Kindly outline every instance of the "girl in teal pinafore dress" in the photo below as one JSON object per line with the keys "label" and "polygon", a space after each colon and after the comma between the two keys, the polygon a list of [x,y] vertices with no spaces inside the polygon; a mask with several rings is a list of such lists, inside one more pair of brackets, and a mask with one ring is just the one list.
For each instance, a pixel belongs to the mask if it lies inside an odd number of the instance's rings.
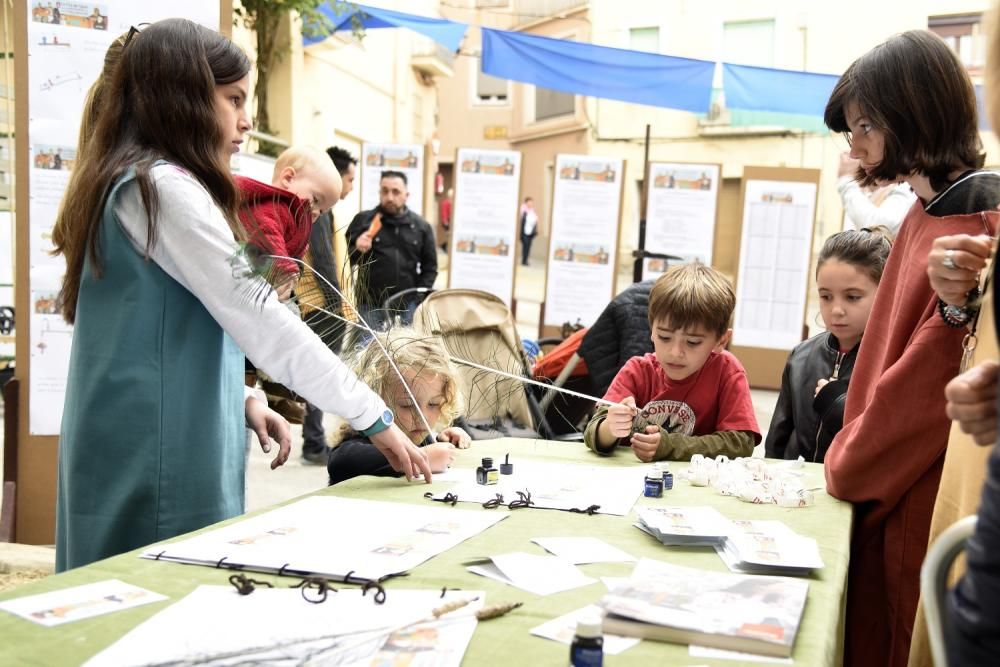
{"label": "girl in teal pinafore dress", "polygon": [[243,355],[324,411],[342,415],[354,428],[368,431],[393,465],[410,476],[418,469],[430,478],[426,457],[395,427],[383,401],[353,375],[313,332],[259,285],[239,248],[238,195],[227,165],[250,126],[246,112],[249,60],[229,39],[187,20],[169,18],[130,36],[115,67],[106,73],[92,134],[79,156],[54,231],[57,251],[67,256],[67,271],[60,296],[63,314],[75,327],[60,443],[57,500],[57,570],[65,570],[188,532],[243,512],[245,423],[263,437],[276,436],[282,447],[271,468],[284,463],[289,448],[287,423],[243,391]]}

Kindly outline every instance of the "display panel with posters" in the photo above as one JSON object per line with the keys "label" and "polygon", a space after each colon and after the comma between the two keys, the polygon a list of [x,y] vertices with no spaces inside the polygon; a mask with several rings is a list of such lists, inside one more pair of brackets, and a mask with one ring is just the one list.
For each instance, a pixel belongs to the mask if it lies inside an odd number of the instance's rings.
{"label": "display panel with posters", "polygon": [[503,299],[507,306],[511,306],[513,295],[514,262],[518,227],[518,204],[520,189],[521,154],[516,151],[473,149],[459,149],[456,157],[455,194],[449,279],[449,288],[471,288],[490,292]]}
{"label": "display panel with posters", "polygon": [[747,167],[744,172],[742,229],[734,321],[733,351],[743,362],[753,387],[780,388],[780,377],[787,355],[803,338],[803,326],[806,309],[819,174],[819,170],[803,169]]}
{"label": "display panel with posters", "polygon": [[426,160],[424,147],[420,144],[373,143],[365,142],[362,146],[360,169],[361,210],[374,209],[379,203],[380,179],[382,172],[389,170],[403,173],[406,177],[409,196],[406,204],[409,209],[424,216],[424,173]]}
{"label": "display panel with posters", "polygon": [[17,485],[16,540],[28,543],[51,543],[54,538],[56,452],[64,402],[72,328],[63,321],[56,299],[65,271],[65,259],[51,256],[53,226],[69,177],[78,160],[78,133],[86,93],[101,71],[108,46],[121,34],[165,18],[184,17],[226,34],[231,30],[232,1],[178,0],[168,3],[145,0],[107,0],[95,2],[44,2],[28,0],[14,2],[13,53],[14,108],[15,172],[25,177],[16,179],[16,249],[15,304],[19,315],[16,345],[16,376],[19,381],[18,476],[32,483]]}
{"label": "display panel with posters", "polygon": [[28,329],[31,370],[29,377],[29,433],[33,435],[58,435],[61,421],[72,331],[55,309],[52,296],[58,292],[66,266],[62,256],[52,257],[52,227],[76,157],[78,133],[86,92],[100,74],[109,44],[132,26],[180,15],[219,30],[219,5],[196,0],[181,0],[167,4],[148,2],[45,2],[27,1],[27,73],[29,178],[28,219],[28,288],[29,292]]}
{"label": "display panel with posters", "polygon": [[625,164],[623,159],[561,154],[556,156],[549,250],[547,268],[543,326],[561,327],[564,323],[590,325],[595,321],[614,294],[620,221],[622,189]]}
{"label": "display panel with posters", "polygon": [[[679,256],[685,261],[698,261],[707,265],[712,265],[720,181],[720,166],[715,164],[672,163],[654,162],[649,164],[648,173],[649,187],[647,197],[645,251]],[[666,260],[646,257],[643,262],[643,280],[654,279],[666,270]]]}

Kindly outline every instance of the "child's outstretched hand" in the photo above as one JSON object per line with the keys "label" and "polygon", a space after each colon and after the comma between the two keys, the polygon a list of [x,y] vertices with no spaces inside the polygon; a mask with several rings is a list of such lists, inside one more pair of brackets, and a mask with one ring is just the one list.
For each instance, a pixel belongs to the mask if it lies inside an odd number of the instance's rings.
{"label": "child's outstretched hand", "polygon": [[271,438],[277,442],[279,449],[270,466],[272,470],[282,465],[287,461],[291,447],[291,438],[289,424],[282,416],[270,408],[263,402],[252,397],[248,397],[245,401],[245,418],[247,426],[254,431],[263,451],[268,454],[271,450]]}
{"label": "child's outstretched hand", "polygon": [[442,442],[428,445],[422,448],[427,455],[431,470],[435,473],[440,473],[445,471],[450,467],[454,460],[455,452],[455,448],[450,442]]}
{"label": "child's outstretched hand", "polygon": [[406,437],[396,424],[392,424],[390,427],[374,435],[370,439],[375,446],[387,459],[391,467],[395,470],[403,473],[408,481],[414,479],[419,473],[427,484],[432,482],[432,473],[427,456]]}
{"label": "child's outstretched hand", "polygon": [[630,396],[621,400],[618,404],[610,406],[604,421],[611,435],[616,438],[622,438],[627,437],[631,434],[632,424],[637,411],[635,399]]}
{"label": "child's outstretched hand", "polygon": [[646,426],[645,432],[637,432],[633,434],[630,443],[632,450],[640,461],[647,462],[652,462],[659,446],[661,437],[660,431],[660,427],[651,424]]}
{"label": "child's outstretched hand", "polygon": [[472,438],[464,429],[457,427],[447,427],[437,434],[437,440],[441,442],[448,442],[460,449],[465,449],[470,447]]}

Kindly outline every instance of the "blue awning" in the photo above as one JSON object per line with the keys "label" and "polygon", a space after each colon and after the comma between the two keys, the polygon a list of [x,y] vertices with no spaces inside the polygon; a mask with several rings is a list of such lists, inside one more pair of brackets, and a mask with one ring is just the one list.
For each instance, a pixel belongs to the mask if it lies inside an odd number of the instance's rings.
{"label": "blue awning", "polygon": [[817,116],[822,117],[828,100],[839,76],[815,73],[729,64],[723,63],[723,84],[726,108]]}
{"label": "blue awning", "polygon": [[522,33],[482,28],[482,72],[495,76],[515,80],[558,91],[702,113],[709,110],[714,66],[712,62],[607,47]]}
{"label": "blue awning", "polygon": [[[452,52],[457,51],[467,29],[468,25],[440,18],[427,17],[334,0],[319,6],[317,10],[329,19],[333,26],[331,33],[339,31],[352,29],[352,16],[358,15],[362,27],[366,29],[389,28],[407,28],[430,38]],[[325,36],[304,36],[303,41],[306,46],[325,40]],[[334,6],[341,10],[339,14],[335,11]]]}

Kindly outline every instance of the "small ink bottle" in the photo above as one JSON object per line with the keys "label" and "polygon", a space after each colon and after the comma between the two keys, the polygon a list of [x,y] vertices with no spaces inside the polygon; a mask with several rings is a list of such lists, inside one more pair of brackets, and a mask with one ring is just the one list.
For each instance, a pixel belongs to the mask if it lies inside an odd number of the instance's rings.
{"label": "small ink bottle", "polygon": [[660,463],[662,471],[663,479],[664,490],[667,491],[671,490],[673,486],[673,474],[669,469],[669,465],[666,463]]}
{"label": "small ink bottle", "polygon": [[497,484],[499,479],[499,473],[497,469],[493,467],[493,461],[491,457],[484,457],[481,462],[481,466],[476,469],[477,484],[488,485]]}
{"label": "small ink bottle", "polygon": [[580,619],[577,623],[576,632],[571,645],[570,654],[570,667],[603,667],[603,641],[602,628],[600,618],[593,618]]}
{"label": "small ink bottle", "polygon": [[658,498],[663,496],[664,483],[663,474],[659,464],[653,464],[652,468],[647,472],[644,484],[644,496]]}

